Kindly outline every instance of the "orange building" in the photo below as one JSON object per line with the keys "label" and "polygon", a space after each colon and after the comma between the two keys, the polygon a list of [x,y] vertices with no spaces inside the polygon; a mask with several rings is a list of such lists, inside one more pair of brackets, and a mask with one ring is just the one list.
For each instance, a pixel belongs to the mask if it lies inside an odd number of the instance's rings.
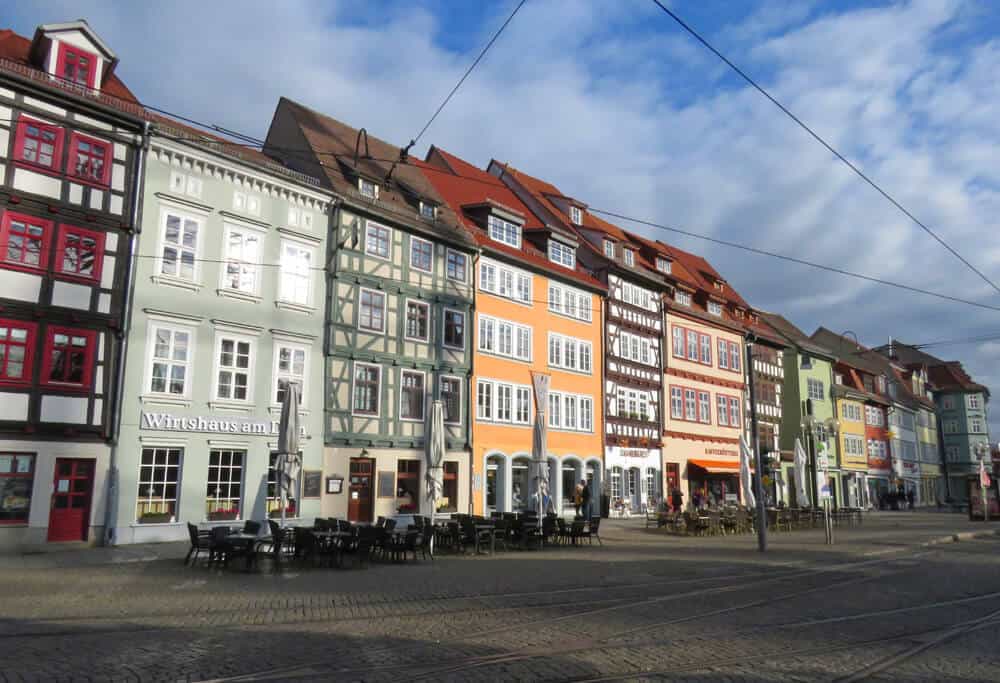
{"label": "orange building", "polygon": [[531,372],[550,374],[549,404],[546,410],[550,489],[557,511],[572,512],[574,487],[583,479],[590,480],[596,514],[602,475],[602,341],[601,305],[604,286],[576,264],[577,237],[574,233],[543,223],[497,176],[503,168],[493,163],[488,173],[433,146],[421,166],[428,178],[481,247],[475,266],[476,292],[471,400],[473,459],[472,501],[475,514],[524,510],[532,506],[528,465],[531,454],[535,409],[531,385]]}

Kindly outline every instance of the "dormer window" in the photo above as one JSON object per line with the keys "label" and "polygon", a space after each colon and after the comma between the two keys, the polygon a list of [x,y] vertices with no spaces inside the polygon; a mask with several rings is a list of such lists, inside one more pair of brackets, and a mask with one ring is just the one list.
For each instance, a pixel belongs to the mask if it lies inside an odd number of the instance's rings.
{"label": "dormer window", "polygon": [[571,269],[575,267],[575,252],[573,248],[560,242],[553,240],[549,240],[549,257],[552,262],[559,264]]}
{"label": "dormer window", "polygon": [[603,245],[604,253],[607,258],[613,259],[615,255],[615,243],[611,240],[604,240]]}
{"label": "dormer window", "polygon": [[677,290],[674,296],[676,304],[677,303],[684,306],[691,306],[692,301],[691,294]]}
{"label": "dormer window", "polygon": [[521,231],[520,226],[510,221],[505,220],[495,215],[491,214],[488,218],[488,226],[490,238],[496,241],[515,248],[520,248],[521,244]]}
{"label": "dormer window", "polygon": [[623,252],[624,257],[624,261],[627,266],[635,266],[635,254],[633,250],[625,248]]}
{"label": "dormer window", "polygon": [[724,283],[721,281],[716,280],[718,281],[715,281],[714,285],[717,290],[722,291],[724,290]]}
{"label": "dormer window", "polygon": [[660,257],[656,257],[656,269],[661,272],[667,274],[671,274],[671,262],[667,259]]}
{"label": "dormer window", "polygon": [[434,220],[436,216],[436,206],[425,202],[421,201],[419,207],[421,217],[431,220]]}
{"label": "dormer window", "polygon": [[718,316],[722,316],[722,306],[718,302],[712,301],[708,301],[708,312],[713,315]]}
{"label": "dormer window", "polygon": [[374,200],[378,199],[378,191],[379,189],[377,184],[363,178],[359,178],[358,184],[359,191],[362,196]]}
{"label": "dormer window", "polygon": [[72,84],[93,89],[96,79],[96,73],[97,59],[93,54],[61,42],[57,60],[56,75]]}
{"label": "dormer window", "polygon": [[582,225],[582,210],[578,207],[574,206],[570,206],[569,212],[570,214],[570,218],[573,224],[578,225]]}

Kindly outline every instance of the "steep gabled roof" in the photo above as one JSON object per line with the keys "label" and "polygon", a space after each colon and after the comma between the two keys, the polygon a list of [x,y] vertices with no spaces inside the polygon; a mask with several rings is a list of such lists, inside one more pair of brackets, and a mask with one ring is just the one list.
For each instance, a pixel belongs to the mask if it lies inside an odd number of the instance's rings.
{"label": "steep gabled roof", "polygon": [[836,355],[833,351],[815,342],[791,322],[779,314],[757,310],[762,326],[769,328],[790,346],[795,346],[809,353],[831,359],[835,359]]}
{"label": "steep gabled roof", "polygon": [[935,388],[942,391],[982,392],[989,396],[989,389],[973,380],[967,373],[961,363],[957,361],[952,361],[930,366],[927,371],[930,381]]}

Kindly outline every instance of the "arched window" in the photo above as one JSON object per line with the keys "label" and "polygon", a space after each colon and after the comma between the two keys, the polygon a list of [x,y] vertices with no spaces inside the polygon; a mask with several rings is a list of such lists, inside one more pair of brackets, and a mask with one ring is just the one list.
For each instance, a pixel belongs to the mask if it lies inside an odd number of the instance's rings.
{"label": "arched window", "polygon": [[526,457],[519,457],[512,460],[511,473],[511,503],[512,511],[525,511],[529,509],[530,505],[530,500],[532,492],[530,484],[529,459]]}
{"label": "arched window", "polygon": [[498,455],[494,455],[487,458],[486,473],[486,500],[485,505],[487,512],[498,511],[505,511],[505,473],[504,458]]}

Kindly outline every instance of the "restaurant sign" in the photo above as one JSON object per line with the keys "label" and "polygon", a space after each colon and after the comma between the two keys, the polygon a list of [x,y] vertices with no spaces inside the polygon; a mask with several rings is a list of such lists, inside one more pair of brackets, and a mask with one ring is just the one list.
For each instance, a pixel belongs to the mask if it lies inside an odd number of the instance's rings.
{"label": "restaurant sign", "polygon": [[[271,436],[278,436],[279,421],[271,419],[247,418],[232,417],[178,416],[166,413],[142,412],[140,422],[140,429],[187,432]],[[305,428],[300,426],[300,433],[305,436]]]}

